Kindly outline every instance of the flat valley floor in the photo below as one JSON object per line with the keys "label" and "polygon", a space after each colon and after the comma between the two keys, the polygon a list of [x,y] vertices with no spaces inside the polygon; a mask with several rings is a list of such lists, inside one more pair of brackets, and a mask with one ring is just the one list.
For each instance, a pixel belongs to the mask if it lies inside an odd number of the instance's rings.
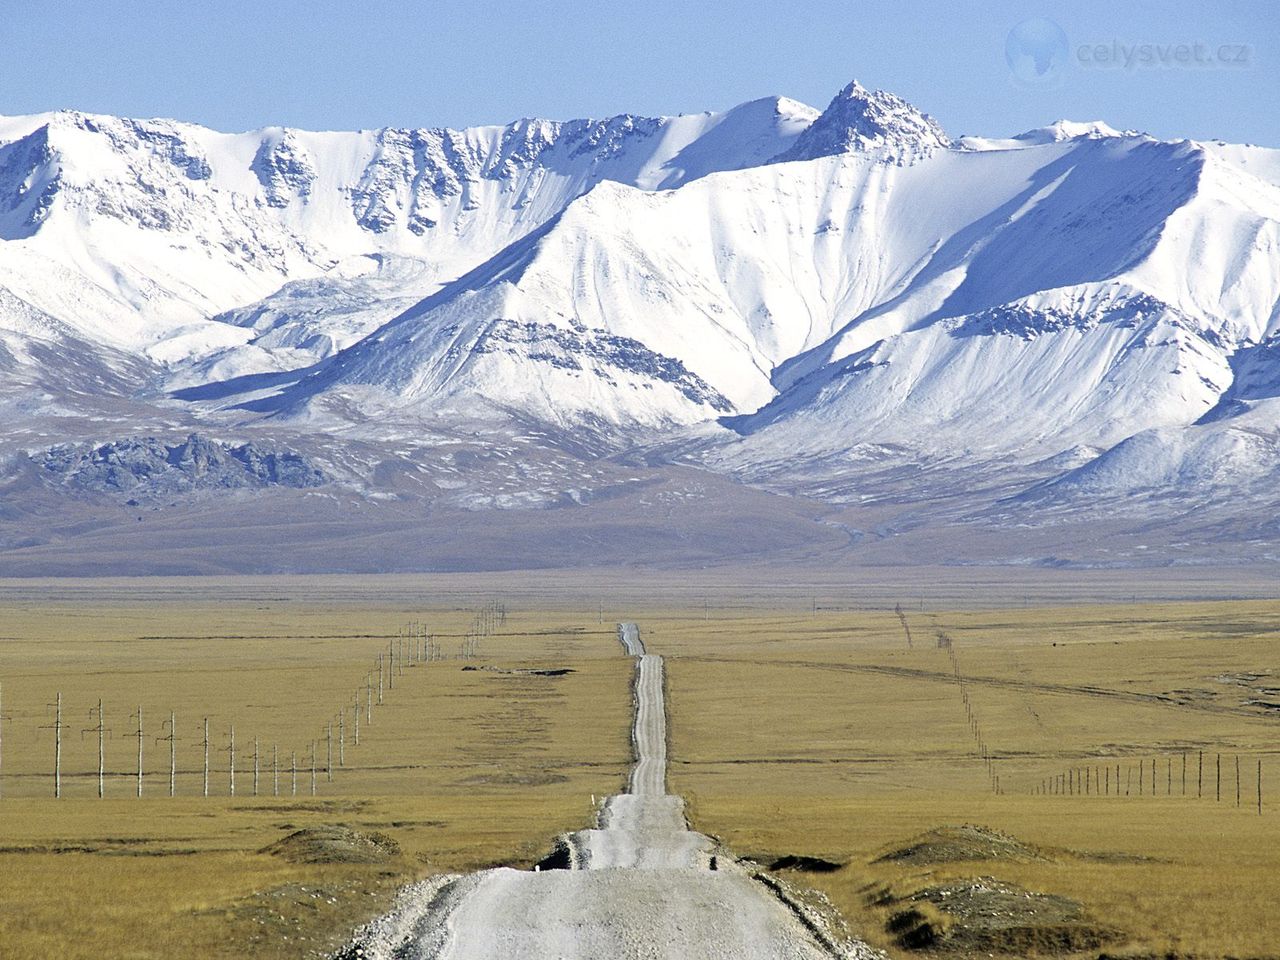
{"label": "flat valley floor", "polygon": [[[623,790],[632,761],[632,660],[619,655],[616,623],[634,620],[665,665],[670,793],[684,797],[690,825],[843,934],[901,957],[923,948],[938,954],[1273,957],[1280,936],[1272,905],[1280,899],[1280,611],[1269,570],[1080,574],[1063,571],[872,571],[815,577],[752,571],[717,574],[601,574],[204,580],[6,581],[0,585],[0,957],[320,957],[340,948],[358,924],[387,910],[405,883],[501,866],[527,870],[554,853],[557,837],[594,826],[602,800]],[[209,795],[204,797],[205,721],[208,717]],[[102,701],[102,776],[99,781],[98,700]]]}

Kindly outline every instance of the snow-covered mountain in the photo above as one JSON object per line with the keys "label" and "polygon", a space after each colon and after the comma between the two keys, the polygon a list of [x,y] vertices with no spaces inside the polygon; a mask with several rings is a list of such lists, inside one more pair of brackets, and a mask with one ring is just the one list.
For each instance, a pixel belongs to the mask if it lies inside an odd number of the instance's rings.
{"label": "snow-covered mountain", "polygon": [[[69,112],[0,120],[0,278],[12,296],[65,322],[83,334],[172,365],[246,346],[243,369],[280,368],[323,357],[389,319],[385,301],[427,295],[560,213],[568,202],[603,181],[614,180],[649,190],[672,188],[715,171],[757,164],[788,148],[817,114],[796,102],[775,98],[747,103],[724,113],[668,118],[620,117],[566,122],[523,120],[504,127],[316,133],[275,128],[235,136],[170,121],[139,121]],[[311,325],[304,309],[299,331],[284,332],[289,300],[328,296],[326,283],[342,284],[347,300],[340,323]],[[357,320],[357,303],[371,315]]]}
{"label": "snow-covered mountain", "polygon": [[[1093,511],[1257,510],[1280,478],[1280,150],[1169,140],[1067,120],[1009,138],[949,137],[937,122],[897,96],[851,83],[822,112],[780,97],[693,117],[517,122],[504,127],[321,133],[274,129],[230,136],[191,125],[64,113],[0,120],[0,330],[9,444],[30,452],[54,438],[100,442],[209,428],[232,450],[245,434],[325,447],[316,476],[343,477],[373,496],[386,484],[377,449],[429,485],[428,500],[482,481],[457,477],[422,452],[462,439],[477,450],[509,443],[524,504],[579,503],[590,490],[529,464],[639,456],[648,466],[717,473],[782,495],[839,505],[899,502],[950,522],[1007,525],[1010,530]],[[514,493],[474,495],[467,509]]]}

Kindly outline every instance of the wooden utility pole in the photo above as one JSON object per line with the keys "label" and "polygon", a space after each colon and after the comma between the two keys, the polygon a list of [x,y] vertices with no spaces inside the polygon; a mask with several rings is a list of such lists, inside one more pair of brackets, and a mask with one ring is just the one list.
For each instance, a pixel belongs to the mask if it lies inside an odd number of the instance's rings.
{"label": "wooden utility pole", "polygon": [[341,768],[345,766],[345,706],[338,714],[339,733],[338,764]]}
{"label": "wooden utility pole", "polygon": [[55,721],[52,726],[55,736],[54,779],[55,799],[61,799],[61,738],[63,725],[62,720],[62,694],[58,691],[55,703],[49,705],[55,707]]}
{"label": "wooden utility pole", "polygon": [[209,751],[210,747],[209,734],[209,720],[207,716],[203,720],[203,738],[202,742],[203,750],[203,795],[206,799],[209,795],[209,773],[210,769],[209,760]]}
{"label": "wooden utility pole", "polygon": [[315,741],[311,741],[311,795],[316,796],[316,746]]}
{"label": "wooden utility pole", "polygon": [[378,661],[378,694],[377,701],[378,705],[382,705],[384,700],[384,667],[383,654],[379,652]]}
{"label": "wooden utility pole", "polygon": [[230,725],[228,753],[229,751],[229,796],[235,797],[235,731],[234,724]]}
{"label": "wooden utility pole", "polygon": [[137,720],[137,726],[134,735],[137,739],[137,777],[136,796],[140,799],[143,794],[143,742],[144,738],[143,707],[139,704],[136,716]]}
{"label": "wooden utility pole", "polygon": [[260,763],[259,738],[255,735],[254,742],[253,765],[253,788],[252,795],[256,798],[259,794],[259,773]]}
{"label": "wooden utility pole", "polygon": [[6,719],[7,719],[3,712],[2,685],[0,683],[0,796],[3,796],[2,787],[2,774],[3,768],[2,764],[3,756],[3,725]]}
{"label": "wooden utility pole", "polygon": [[332,721],[328,721],[326,725],[326,782],[332,782],[333,750]]}
{"label": "wooden utility pole", "polygon": [[278,754],[278,744],[273,743],[272,763],[273,775],[273,796],[279,796],[279,777]]}
{"label": "wooden utility pole", "polygon": [[[168,742],[170,746],[170,761],[169,794],[171,798],[176,796],[176,740],[177,742],[175,717],[172,711],[167,724],[170,733],[166,736],[157,738],[157,742]],[[166,725],[162,722],[162,728]]]}
{"label": "wooden utility pole", "polygon": [[296,751],[291,753],[291,796],[296,797],[297,793],[297,768]]}
{"label": "wooden utility pole", "polygon": [[[99,799],[104,799],[105,767],[105,753],[104,749],[105,729],[103,717],[103,706],[100,698],[96,707],[97,725],[82,731],[82,740],[84,732],[97,732],[98,781],[97,786],[97,795]],[[94,711],[90,711],[90,716],[94,716]]]}

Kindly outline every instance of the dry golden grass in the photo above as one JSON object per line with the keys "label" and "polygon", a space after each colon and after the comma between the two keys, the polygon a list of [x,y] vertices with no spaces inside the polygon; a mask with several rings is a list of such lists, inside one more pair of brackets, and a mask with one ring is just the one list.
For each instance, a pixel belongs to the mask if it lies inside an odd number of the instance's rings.
{"label": "dry golden grass", "polygon": [[[1280,896],[1280,722],[1266,707],[1246,704],[1268,685],[1280,686],[1274,654],[1280,605],[1248,602],[907,614],[913,646],[893,612],[704,621],[667,619],[647,634],[652,649],[667,655],[672,744],[672,789],[689,797],[691,820],[736,851],[765,860],[784,854],[818,856],[848,865],[837,872],[802,874],[797,882],[824,891],[857,932],[893,952],[899,951],[883,928],[888,913],[867,903],[870,892],[886,886],[902,894],[954,878],[991,876],[1080,901],[1095,920],[1124,934],[1112,954],[1259,957],[1280,955],[1280,922],[1273,913]],[[1051,851],[1046,863],[982,862],[926,866],[872,860],[934,826],[968,822],[989,826]],[[1158,756],[1158,798],[1031,796],[1043,779],[1077,767],[1146,761]],[[967,690],[1005,793],[996,796],[969,727],[949,654],[936,646],[938,631],[951,637]],[[1274,792],[1261,817],[1253,813],[1255,759],[1262,758]],[[1212,757],[1224,753],[1224,802],[1213,802]],[[1207,750],[1206,799],[1194,799],[1197,750]],[[1233,756],[1243,756],[1243,807],[1236,809]],[[1190,751],[1190,798],[1181,797],[1181,752]],[[1263,673],[1249,688],[1220,678]],[[1167,758],[1173,758],[1173,797],[1167,797]]]}
{"label": "dry golden grass", "polygon": [[[513,613],[495,636],[480,638],[477,657],[408,665],[367,724],[362,693],[366,671],[411,616],[429,622],[444,656],[456,657],[474,614],[466,610],[336,607],[282,604],[39,606],[6,609],[0,663],[5,699],[3,798],[0,815],[0,958],[303,957],[320,955],[386,904],[400,883],[422,874],[536,860],[559,832],[588,825],[593,816],[591,797],[619,790],[629,761],[631,663],[620,655],[612,625],[587,624],[587,617]],[[294,829],[325,823],[391,834],[404,853],[385,864],[299,865],[259,852]],[[345,765],[325,777],[324,725],[356,692],[362,690],[361,744],[355,747],[352,715],[347,714]],[[53,716],[45,707],[61,690],[64,702],[63,800],[52,797]],[[96,799],[97,740],[89,710],[101,696],[106,704],[108,777],[105,801]],[[178,798],[168,798],[168,744],[154,741],[171,709],[178,716]],[[137,741],[126,738],[138,702],[146,719],[144,800],[133,799]],[[202,716],[211,716],[211,798],[202,799]],[[234,721],[237,735],[237,797],[228,797],[228,732]],[[251,797],[253,737],[262,745],[260,797]],[[310,742],[320,739],[318,796],[310,797]],[[570,668],[556,677],[465,668]],[[269,746],[280,744],[280,797],[274,797]],[[299,796],[292,796],[287,757],[298,752]]]}
{"label": "dry golden grass", "polygon": [[[840,871],[791,877],[827,894],[858,933],[900,954],[884,930],[885,911],[866,902],[872,888],[904,892],[948,879],[987,875],[1079,900],[1098,922],[1124,932],[1113,954],[1275,957],[1280,928],[1270,911],[1280,897],[1280,721],[1257,703],[1274,677],[1280,604],[1253,602],[907,612],[912,648],[892,610],[762,611],[726,601],[707,612],[665,608],[662,594],[624,611],[578,609],[554,595],[514,612],[497,636],[480,640],[478,658],[409,666],[334,776],[309,797],[309,748],[341,705],[347,704],[398,628],[412,618],[429,623],[447,657],[459,652],[477,597],[406,604],[406,584],[363,601],[357,588],[291,585],[277,597],[262,584],[213,599],[175,589],[144,602],[123,585],[113,597],[71,590],[24,599],[8,587],[0,646],[5,722],[0,837],[0,957],[308,957],[321,955],[412,876],[537,859],[557,833],[589,822],[592,797],[618,790],[629,758],[631,663],[618,653],[612,621],[622,616],[639,621],[650,649],[667,656],[673,791],[686,794],[694,823],[745,856],[808,854],[848,864]],[[1264,759],[1277,802],[1261,817],[1234,806],[1234,768],[1228,760],[1227,800],[1031,796],[1036,783],[1071,768],[1201,751]],[[1047,861],[915,865],[871,861],[932,826],[984,823],[1046,850]],[[296,827],[337,823],[393,835],[404,854],[383,864],[297,865],[259,852]],[[250,797],[252,738],[303,762],[299,797],[272,797],[265,759],[259,798]],[[971,705],[1006,792],[996,796],[970,730],[950,655],[936,645],[938,632],[950,636]],[[95,799],[96,736],[81,734],[100,695],[114,736],[108,743],[108,800]],[[64,801],[51,800],[52,700],[61,690],[65,704]],[[145,800],[133,800],[131,714],[141,702],[147,722]],[[171,709],[179,717],[179,798],[167,798],[167,745],[153,740]],[[211,716],[214,797],[200,799],[200,719]],[[227,798],[227,732],[236,723],[239,796]],[[468,669],[464,666],[572,668],[561,678]]]}

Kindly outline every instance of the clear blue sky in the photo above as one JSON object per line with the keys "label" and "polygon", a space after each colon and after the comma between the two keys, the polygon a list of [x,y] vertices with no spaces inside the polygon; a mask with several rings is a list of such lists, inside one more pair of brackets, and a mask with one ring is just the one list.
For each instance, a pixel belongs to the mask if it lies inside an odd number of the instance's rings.
{"label": "clear blue sky", "polygon": [[[171,116],[234,131],[275,124],[334,129],[495,123],[523,116],[566,118],[628,112],[654,114],[716,109],[768,94],[785,94],[821,107],[851,78],[898,93],[939,119],[950,133],[1011,134],[1058,118],[1098,119],[1168,137],[1213,138],[1280,146],[1280,17],[1273,3],[1118,0],[941,2],[937,0],[649,0],[643,3],[570,0],[47,0],[38,3],[0,0],[0,114],[28,113],[66,107],[136,116]],[[1056,83],[1037,86],[1018,81],[1005,59],[1005,39],[1014,25],[1037,16],[1059,23],[1070,45]],[[1248,44],[1247,64],[1117,67],[1080,62],[1080,46],[1196,43],[1213,52],[1225,44]]]}

